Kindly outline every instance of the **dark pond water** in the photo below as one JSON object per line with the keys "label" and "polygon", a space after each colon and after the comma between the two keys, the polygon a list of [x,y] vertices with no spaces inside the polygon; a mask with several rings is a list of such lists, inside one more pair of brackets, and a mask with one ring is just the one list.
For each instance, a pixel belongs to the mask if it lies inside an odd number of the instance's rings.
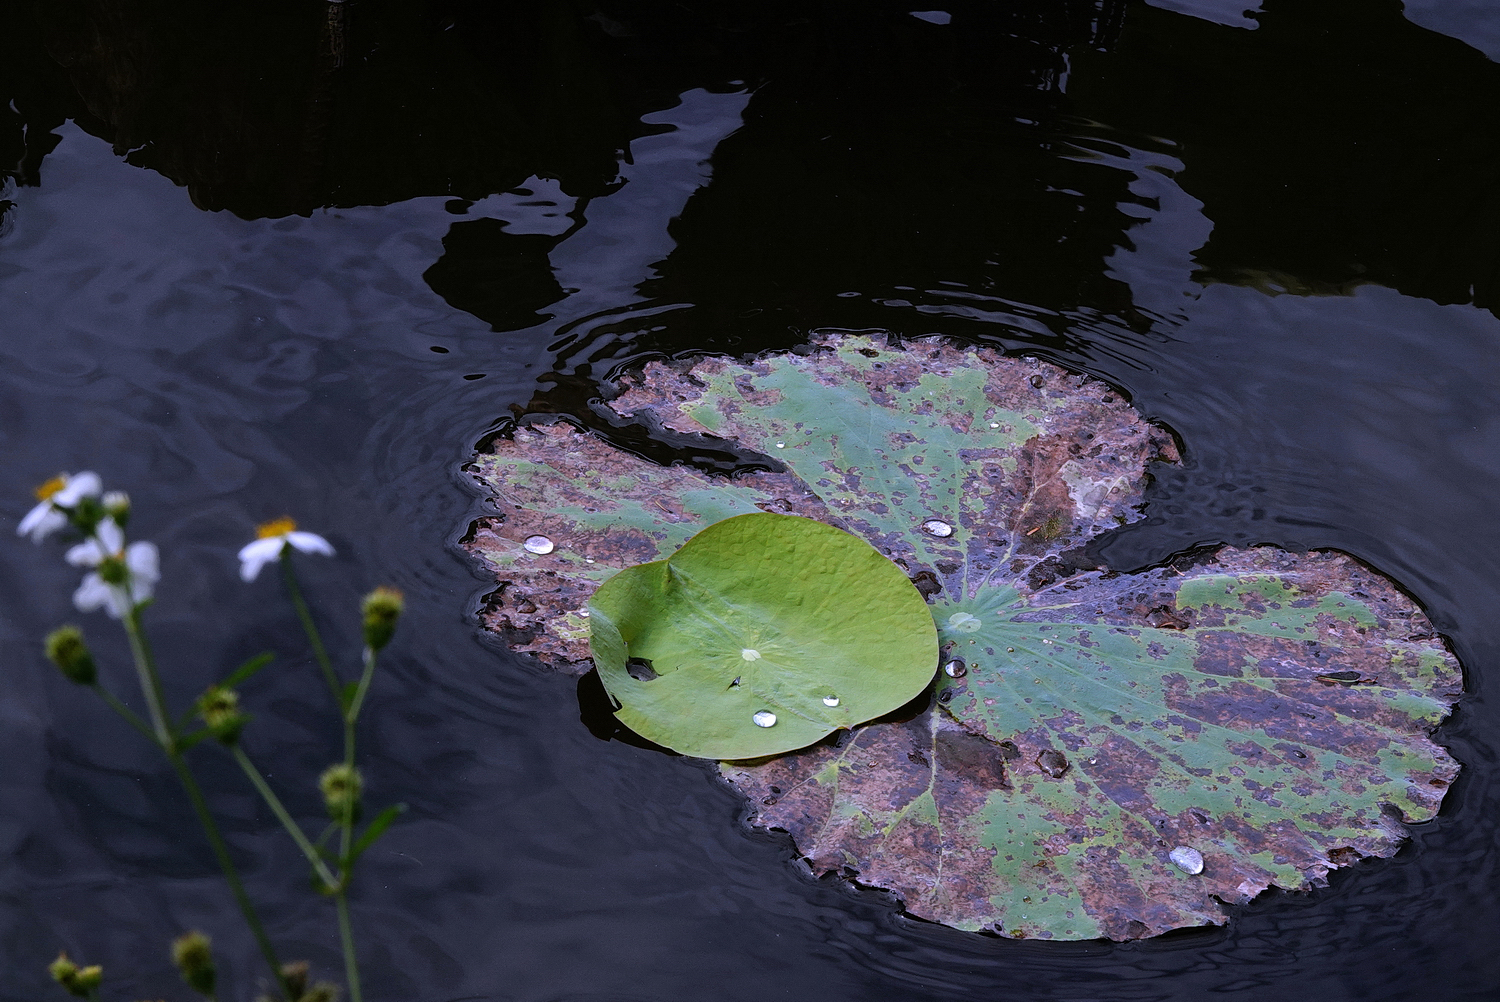
{"label": "dark pond water", "polygon": [[[93,468],[136,498],[138,533],[161,544],[165,577],[150,621],[179,703],[236,660],[266,648],[303,650],[272,579],[242,586],[233,557],[258,522],[287,512],[334,540],[338,559],[302,565],[340,650],[353,655],[352,603],[380,581],[406,590],[411,610],[364,718],[365,769],[372,799],[412,808],[365,864],[355,908],[373,1000],[1156,999],[1483,999],[1500,983],[1499,714],[1489,678],[1500,656],[1500,201],[1500,19],[1486,2],[1278,0],[1161,0],[1159,6],[1063,0],[954,4],[920,17],[892,4],[557,3],[77,0],[7,7],[0,37],[0,458],[7,520],[27,510],[30,487],[61,469]],[[1153,486],[1146,518],[1102,546],[1114,567],[1135,569],[1195,546],[1227,542],[1344,549],[1389,574],[1427,608],[1466,666],[1469,693],[1438,736],[1465,766],[1441,813],[1395,859],[1358,864],[1312,894],[1270,894],[1234,912],[1230,926],[1126,945],[1008,942],[909,920],[884,895],[807,877],[786,840],[742,827],[736,797],[696,763],[590,735],[572,682],[511,657],[478,633],[473,614],[487,589],[456,544],[484,507],[461,469],[480,439],[519,411],[587,412],[600,378],[650,354],[788,348],[818,327],[941,333],[1045,357],[1112,382],[1182,438],[1188,462]],[[172,777],[147,746],[42,661],[36,638],[73,613],[59,549],[11,541],[0,564],[0,1000],[61,997],[42,970],[60,946],[107,966],[109,999],[184,998],[164,944],[187,926],[214,934],[235,999],[252,998],[258,963]],[[283,953],[338,970],[332,909],[306,891],[303,864],[224,758],[205,748],[199,764]],[[337,735],[305,658],[287,657],[250,687],[251,747],[305,818],[321,813],[310,778],[336,755]],[[124,651],[100,616],[88,619],[112,686],[132,688]]]}

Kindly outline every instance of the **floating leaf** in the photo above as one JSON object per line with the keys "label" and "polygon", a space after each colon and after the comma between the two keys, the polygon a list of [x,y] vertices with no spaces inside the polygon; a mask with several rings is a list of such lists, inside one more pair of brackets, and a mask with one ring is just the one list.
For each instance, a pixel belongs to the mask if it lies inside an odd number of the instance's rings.
{"label": "floating leaf", "polygon": [[[937,635],[924,600],[901,570],[860,539],[813,520],[757,512],[728,519],[704,529],[668,559],[632,567],[608,580],[590,600],[593,656],[606,689],[621,706],[616,715],[639,735],[688,755],[715,758],[744,758],[771,755],[807,746],[835,730],[846,729],[892,711],[918,695],[930,683],[937,664]],[[648,672],[631,671],[634,660],[648,663]]]}
{"label": "floating leaf", "polygon": [[[654,363],[624,383],[611,408],[648,426],[719,437],[778,468],[731,479],[653,465],[564,426],[523,428],[475,465],[506,506],[506,518],[481,525],[471,543],[503,580],[485,615],[490,625],[555,664],[586,665],[586,621],[575,612],[612,569],[668,555],[701,525],[749,509],[815,518],[863,537],[905,569],[929,600],[949,668],[939,674],[932,707],[904,723],[873,723],[794,755],[723,768],[755,805],[755,822],[789,831],[818,873],[836,870],[899,893],[911,913],[962,928],[994,928],[1004,936],[1128,939],[1225,919],[1222,902],[1243,902],[1273,883],[1290,889],[1323,882],[1329,869],[1396,850],[1408,822],[1431,818],[1458,768],[1428,737],[1461,689],[1457,667],[1419,612],[1387,582],[1340,555],[1225,550],[1205,562],[1129,576],[1095,570],[1080,549],[1091,536],[1136,518],[1147,462],[1176,459],[1170,438],[1140,420],[1109,388],[1038,363],[927,341],[896,350],[878,339],[848,338],[744,364],[706,358],[687,368]],[[519,543],[534,532],[558,541],[553,554],[527,555]]]}

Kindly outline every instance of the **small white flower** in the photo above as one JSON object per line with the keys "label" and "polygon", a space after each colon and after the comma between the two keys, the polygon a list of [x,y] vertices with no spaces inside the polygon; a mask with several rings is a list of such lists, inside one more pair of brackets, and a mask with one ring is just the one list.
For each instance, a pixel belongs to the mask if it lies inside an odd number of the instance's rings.
{"label": "small white flower", "polygon": [[74,605],[81,611],[88,612],[103,607],[114,618],[122,618],[153,595],[154,586],[160,579],[158,549],[150,542],[135,542],[124,548],[124,533],[112,519],[107,518],[100,522],[93,537],[69,549],[64,558],[72,565],[98,568],[107,561],[120,561],[126,574],[122,584],[110,584],[97,569],[87,574],[73,596]]}
{"label": "small white flower", "polygon": [[336,552],[326,539],[313,533],[297,530],[295,521],[289,518],[281,518],[257,527],[257,539],[243,547],[238,554],[241,565],[241,578],[248,583],[255,579],[266,564],[280,560],[285,547],[289,545],[300,552],[333,556]]}
{"label": "small white flower", "polygon": [[39,502],[21,521],[17,527],[17,535],[28,536],[37,543],[68,524],[68,518],[62,509],[74,508],[84,497],[98,497],[102,489],[102,483],[98,475],[89,470],[75,475],[62,474],[38,487],[35,493]]}

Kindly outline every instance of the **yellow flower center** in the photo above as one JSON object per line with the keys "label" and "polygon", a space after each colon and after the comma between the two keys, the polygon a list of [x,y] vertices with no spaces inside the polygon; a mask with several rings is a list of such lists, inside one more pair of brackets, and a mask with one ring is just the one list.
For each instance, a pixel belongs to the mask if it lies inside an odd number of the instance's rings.
{"label": "yellow flower center", "polygon": [[46,501],[63,489],[66,485],[66,479],[61,475],[50,479],[36,488],[34,494],[38,501]]}
{"label": "yellow flower center", "polygon": [[294,531],[297,525],[295,521],[287,516],[263,524],[257,527],[257,538],[263,539],[286,535]]}

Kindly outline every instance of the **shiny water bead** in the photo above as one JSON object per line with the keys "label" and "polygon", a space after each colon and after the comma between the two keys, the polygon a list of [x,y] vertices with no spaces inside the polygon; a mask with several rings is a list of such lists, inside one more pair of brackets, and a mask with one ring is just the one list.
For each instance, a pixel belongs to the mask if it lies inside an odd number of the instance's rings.
{"label": "shiny water bead", "polygon": [[775,447],[779,449],[783,449],[786,447],[784,442],[779,441],[775,443]]}
{"label": "shiny water bead", "polygon": [[555,545],[551,539],[543,535],[533,535],[526,538],[522,544],[524,549],[532,554],[543,555],[553,552]]}
{"label": "shiny water bead", "polygon": [[922,523],[922,530],[935,537],[943,538],[950,537],[953,533],[953,527],[948,523],[944,521],[936,519],[932,519]]}
{"label": "shiny water bead", "polygon": [[970,613],[964,612],[957,612],[948,617],[948,627],[954,631],[969,633],[975,632],[981,629],[982,623],[979,618]]}
{"label": "shiny water bead", "polygon": [[1193,848],[1185,846],[1176,846],[1169,854],[1170,860],[1186,873],[1193,875],[1201,873],[1204,868],[1204,861],[1200,852]]}
{"label": "shiny water bead", "polygon": [[840,704],[840,700],[838,696],[832,694],[822,697],[822,701],[825,706],[831,707],[835,707]]}
{"label": "shiny water bead", "polygon": [[945,674],[951,678],[959,678],[964,677],[967,673],[967,664],[961,659],[953,659],[944,664],[943,669]]}
{"label": "shiny water bead", "polygon": [[761,659],[762,655],[757,650],[749,648],[744,648],[741,652],[741,656],[743,660],[753,662]]}
{"label": "shiny water bead", "polygon": [[753,714],[752,719],[757,726],[764,728],[768,728],[773,726],[777,723],[777,718],[775,714],[766,710],[760,710]]}

